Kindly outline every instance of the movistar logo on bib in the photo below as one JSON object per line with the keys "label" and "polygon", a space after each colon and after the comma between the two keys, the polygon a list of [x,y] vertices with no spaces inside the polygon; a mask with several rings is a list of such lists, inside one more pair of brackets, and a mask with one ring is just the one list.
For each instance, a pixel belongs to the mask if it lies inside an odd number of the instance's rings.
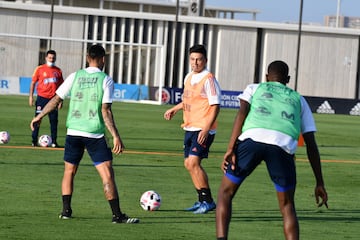
{"label": "movistar logo on bib", "polygon": [[296,139],[297,139],[300,133],[301,121],[300,117],[301,109],[300,95],[295,91],[278,82],[269,82],[265,83],[260,83],[253,96],[249,113],[246,119],[242,130],[245,131],[251,128],[261,128],[275,130],[286,134]]}

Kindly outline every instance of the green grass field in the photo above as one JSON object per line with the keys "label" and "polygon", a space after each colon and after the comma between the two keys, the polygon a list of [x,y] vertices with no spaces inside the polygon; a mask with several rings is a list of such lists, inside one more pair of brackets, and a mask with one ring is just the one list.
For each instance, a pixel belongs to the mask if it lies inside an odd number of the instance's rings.
{"label": "green grass field", "polygon": [[[114,165],[120,196],[122,210],[131,216],[139,217],[142,223],[133,225],[112,224],[110,208],[104,197],[100,179],[88,156],[84,157],[75,180],[75,192],[73,198],[73,219],[68,221],[59,220],[58,215],[62,208],[60,187],[63,170],[63,149],[31,148],[31,133],[29,125],[34,109],[28,106],[28,98],[24,96],[8,96],[0,95],[0,131],[7,130],[11,135],[10,143],[0,146],[0,239],[24,239],[28,240],[51,239],[121,239],[132,240],[215,239],[215,216],[214,211],[204,215],[196,215],[182,210],[193,204],[197,197],[188,174],[183,166],[182,147],[183,132],[180,127],[181,121],[181,113],[171,121],[163,121],[163,112],[170,106],[157,106],[115,102],[113,108],[116,122],[126,147],[125,153],[114,158]],[[296,196],[296,203],[300,225],[301,239],[312,240],[317,239],[322,240],[359,239],[360,229],[360,118],[353,116],[315,114],[318,130],[316,136],[321,154],[324,176],[329,197],[329,209],[316,207],[313,194],[314,180],[304,147],[298,148],[297,159],[298,182]],[[245,182],[235,198],[229,239],[245,239],[250,240],[269,239],[274,240],[283,239],[281,216],[278,209],[275,191],[263,163]],[[219,118],[219,129],[208,160],[204,160],[204,166],[208,174],[215,199],[222,175],[220,164],[227,144],[236,110],[232,109],[222,109]],[[161,194],[163,202],[159,211],[146,212],[139,206],[139,199],[143,191],[154,189]],[[69,101],[65,101],[64,108],[60,111],[58,144],[63,145],[65,137],[65,119]],[[46,117],[41,125],[41,134],[49,134],[49,125]]]}

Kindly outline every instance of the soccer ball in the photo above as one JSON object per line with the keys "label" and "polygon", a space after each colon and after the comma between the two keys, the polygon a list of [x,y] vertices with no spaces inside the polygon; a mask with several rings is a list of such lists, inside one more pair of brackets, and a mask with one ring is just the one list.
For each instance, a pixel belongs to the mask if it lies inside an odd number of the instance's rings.
{"label": "soccer ball", "polygon": [[146,211],[155,211],[159,209],[161,205],[161,196],[156,192],[152,190],[150,190],[143,193],[140,199],[140,206]]}
{"label": "soccer ball", "polygon": [[52,142],[52,138],[48,135],[44,135],[40,136],[40,137],[38,141],[39,146],[43,147],[47,147],[51,146]]}
{"label": "soccer ball", "polygon": [[10,140],[10,134],[6,131],[1,131],[0,134],[0,144],[7,144]]}

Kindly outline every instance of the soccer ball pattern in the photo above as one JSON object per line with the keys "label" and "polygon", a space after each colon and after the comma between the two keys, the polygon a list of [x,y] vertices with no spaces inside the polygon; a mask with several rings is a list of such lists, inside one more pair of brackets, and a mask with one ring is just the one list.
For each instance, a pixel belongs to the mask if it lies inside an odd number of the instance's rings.
{"label": "soccer ball pattern", "polygon": [[52,143],[52,138],[48,135],[44,135],[40,136],[40,137],[38,141],[39,146],[44,147],[49,147]]}
{"label": "soccer ball pattern", "polygon": [[140,204],[142,208],[146,211],[155,211],[159,209],[161,205],[161,196],[156,192],[152,190],[150,190],[143,193],[140,199]]}
{"label": "soccer ball pattern", "polygon": [[1,131],[0,134],[0,144],[7,144],[10,140],[10,134],[6,131]]}

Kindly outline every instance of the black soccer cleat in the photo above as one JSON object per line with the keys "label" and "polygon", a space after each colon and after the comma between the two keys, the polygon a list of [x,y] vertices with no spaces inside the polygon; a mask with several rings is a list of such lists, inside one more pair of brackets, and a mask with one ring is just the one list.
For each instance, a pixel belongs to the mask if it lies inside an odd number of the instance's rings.
{"label": "black soccer cleat", "polygon": [[59,219],[68,220],[66,219],[71,219],[72,217],[72,210],[70,209],[71,210],[66,210],[61,213],[60,212]]}
{"label": "black soccer cleat", "polygon": [[123,214],[119,216],[113,216],[112,221],[112,223],[122,223],[131,224],[138,223],[141,221],[137,218],[131,218],[126,215],[127,214]]}

